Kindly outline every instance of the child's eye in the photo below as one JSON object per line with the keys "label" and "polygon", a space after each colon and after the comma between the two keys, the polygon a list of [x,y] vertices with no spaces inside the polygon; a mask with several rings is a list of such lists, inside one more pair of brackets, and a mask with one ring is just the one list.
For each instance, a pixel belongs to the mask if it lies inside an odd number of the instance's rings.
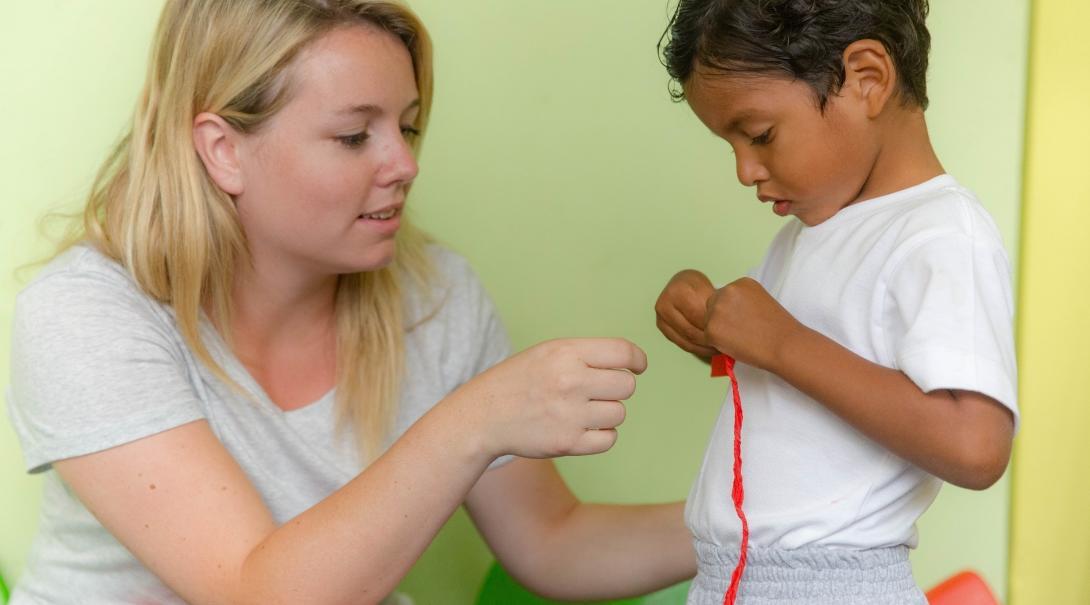
{"label": "child's eye", "polygon": [[339,142],[347,148],[354,149],[361,147],[363,144],[370,136],[366,131],[359,133],[336,137]]}
{"label": "child's eye", "polygon": [[751,139],[751,145],[764,145],[770,142],[771,138],[772,128],[770,128],[764,132],[756,137]]}
{"label": "child's eye", "polygon": [[411,126],[401,126],[401,132],[403,136],[407,141],[411,142],[415,140],[420,134],[419,130]]}

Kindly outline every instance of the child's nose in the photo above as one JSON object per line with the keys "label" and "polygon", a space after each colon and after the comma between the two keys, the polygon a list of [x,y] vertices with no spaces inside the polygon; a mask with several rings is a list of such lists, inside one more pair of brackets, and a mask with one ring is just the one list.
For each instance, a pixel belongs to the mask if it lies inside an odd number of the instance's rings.
{"label": "child's nose", "polygon": [[768,180],[769,176],[767,170],[764,166],[754,154],[746,153],[736,153],[736,163],[737,177],[740,183],[748,187],[754,186],[759,183]]}

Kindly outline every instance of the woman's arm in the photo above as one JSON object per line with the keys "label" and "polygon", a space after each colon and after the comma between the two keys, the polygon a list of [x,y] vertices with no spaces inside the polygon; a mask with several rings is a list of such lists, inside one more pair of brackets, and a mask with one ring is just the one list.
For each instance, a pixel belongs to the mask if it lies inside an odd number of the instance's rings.
{"label": "woman's arm", "polygon": [[340,490],[278,528],[254,487],[204,421],[194,422],[108,450],[56,462],[55,467],[89,509],[135,555],[185,600],[194,603],[375,603],[391,592],[492,460],[499,455],[544,456],[595,453],[609,449],[617,438],[613,428],[623,420],[623,406],[617,400],[628,398],[635,388],[631,372],[642,372],[647,362],[641,350],[625,340],[599,340],[545,342],[503,362],[458,389],[412,426],[385,454]]}
{"label": "woman's arm", "polygon": [[684,502],[655,505],[602,505],[581,503],[570,492],[550,460],[520,460],[484,474],[466,499],[467,510],[490,547],[507,570],[524,585],[542,596],[565,600],[594,600],[626,597],[650,592],[692,577],[697,571],[690,533],[683,521]]}

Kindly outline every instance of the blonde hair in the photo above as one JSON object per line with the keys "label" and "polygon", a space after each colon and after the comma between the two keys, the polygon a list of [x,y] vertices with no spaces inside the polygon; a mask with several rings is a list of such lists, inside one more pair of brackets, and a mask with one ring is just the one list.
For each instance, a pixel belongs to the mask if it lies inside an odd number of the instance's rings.
{"label": "blonde hair", "polygon": [[[231,386],[239,387],[214,360],[199,333],[202,309],[229,344],[234,269],[248,259],[247,245],[231,198],[212,182],[192,144],[192,123],[199,112],[216,113],[240,132],[253,132],[288,102],[293,87],[286,69],[306,46],[335,27],[366,23],[397,36],[410,51],[421,104],[414,128],[424,133],[432,98],[431,39],[412,10],[391,0],[167,0],[158,27],[144,87],[130,129],[100,169],[84,211],[82,232],[75,235],[126,267],[146,294],[174,309],[179,331],[197,358]],[[375,458],[386,445],[396,412],[404,372],[405,276],[422,286],[432,270],[426,252],[427,236],[403,221],[393,264],[380,270],[340,276],[336,295],[337,365],[336,394],[341,426],[354,428],[364,461]],[[419,136],[412,144],[418,152]]]}

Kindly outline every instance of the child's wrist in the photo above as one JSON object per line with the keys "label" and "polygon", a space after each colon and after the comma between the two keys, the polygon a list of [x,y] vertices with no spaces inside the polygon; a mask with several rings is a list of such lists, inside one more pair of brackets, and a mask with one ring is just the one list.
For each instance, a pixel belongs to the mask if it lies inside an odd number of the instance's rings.
{"label": "child's wrist", "polygon": [[775,345],[772,349],[768,365],[765,369],[777,375],[782,376],[785,370],[789,368],[794,364],[801,362],[797,358],[800,352],[806,350],[805,342],[814,332],[796,320],[792,320],[789,325],[785,326],[779,338],[775,340]]}

